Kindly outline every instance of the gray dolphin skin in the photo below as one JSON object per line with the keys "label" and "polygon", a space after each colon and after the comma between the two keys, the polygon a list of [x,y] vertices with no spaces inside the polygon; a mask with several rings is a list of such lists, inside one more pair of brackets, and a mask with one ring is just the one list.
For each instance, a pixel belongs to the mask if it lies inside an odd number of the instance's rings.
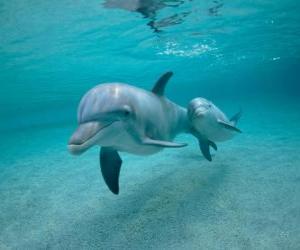
{"label": "gray dolphin skin", "polygon": [[212,161],[210,151],[210,147],[217,149],[215,142],[220,141],[225,141],[230,139],[236,134],[241,132],[236,126],[236,125],[242,114],[241,110],[230,119],[216,106],[210,101],[206,99],[198,97],[189,102],[188,109],[188,117],[190,121],[191,125],[191,133],[198,138],[201,151],[204,156],[208,161]]}
{"label": "gray dolphin skin", "polygon": [[118,152],[120,151],[138,155],[148,155],[156,153],[165,148],[177,148],[186,146],[188,144],[172,142],[176,135],[180,133],[189,133],[190,129],[190,125],[187,116],[187,110],[168,100],[164,95],[164,89],[173,72],[168,72],[161,76],[154,86],[151,92],[127,84],[119,83],[106,83],[98,85],[87,92],[83,97],[78,108],[78,127],[69,140],[68,147],[70,153],[77,155],[81,154],[96,144],[101,147],[99,156],[102,175],[109,189],[115,194],[119,194],[119,176],[122,160]]}

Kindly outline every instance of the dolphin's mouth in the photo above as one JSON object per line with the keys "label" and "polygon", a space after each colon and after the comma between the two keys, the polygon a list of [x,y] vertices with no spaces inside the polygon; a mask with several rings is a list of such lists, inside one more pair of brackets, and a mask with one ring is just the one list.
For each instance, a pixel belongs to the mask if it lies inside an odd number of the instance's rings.
{"label": "dolphin's mouth", "polygon": [[79,126],[73,134],[70,139],[68,143],[68,148],[70,153],[75,155],[80,154],[87,150],[91,145],[91,143],[90,143],[92,140],[99,132],[113,124],[114,122],[105,123],[105,124],[101,123],[97,121],[91,121],[93,122],[89,122],[81,124]]}
{"label": "dolphin's mouth", "polygon": [[200,109],[197,109],[190,111],[189,116],[191,121],[194,121],[202,118],[206,115],[207,111],[208,110]]}

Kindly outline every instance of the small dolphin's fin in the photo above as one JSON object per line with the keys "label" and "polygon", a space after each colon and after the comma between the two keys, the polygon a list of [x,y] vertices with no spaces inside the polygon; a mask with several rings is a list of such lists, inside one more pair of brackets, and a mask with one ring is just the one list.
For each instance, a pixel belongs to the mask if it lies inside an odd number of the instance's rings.
{"label": "small dolphin's fin", "polygon": [[242,133],[242,131],[236,127],[232,125],[221,120],[218,120],[218,123],[223,126],[223,127],[232,131],[239,132],[237,133]]}
{"label": "small dolphin's fin", "polygon": [[216,151],[217,149],[217,147],[215,143],[209,140],[200,139],[199,137],[199,144],[201,151],[203,155],[208,161],[212,161],[212,158],[210,152],[210,148],[209,148],[210,146],[214,148]]}
{"label": "small dolphin's fin", "polygon": [[111,148],[107,147],[102,147],[100,153],[100,164],[102,175],[108,187],[114,194],[118,194],[119,192],[119,177],[120,169],[122,164],[122,160],[119,155],[117,151]]}
{"label": "small dolphin's fin", "polygon": [[187,145],[186,143],[177,143],[166,141],[158,140],[154,140],[149,138],[145,138],[142,143],[144,144],[142,145],[146,145],[162,147],[176,148],[188,146]]}
{"label": "small dolphin's fin", "polygon": [[155,84],[152,90],[152,92],[156,94],[156,95],[163,96],[164,94],[165,88],[167,83],[173,74],[174,73],[170,71],[168,72],[167,72],[161,76]]}
{"label": "small dolphin's fin", "polygon": [[230,120],[234,126],[236,125],[242,115],[242,109],[240,109],[240,111],[230,118]]}
{"label": "small dolphin's fin", "polygon": [[212,158],[210,152],[210,146],[216,150],[217,152],[217,146],[214,142],[209,140],[205,138],[198,132],[193,129],[192,128],[191,132],[198,140],[200,148],[201,151],[203,155],[208,161],[212,161]]}
{"label": "small dolphin's fin", "polygon": [[210,141],[208,140],[209,145],[212,147],[213,147],[214,150],[217,151],[217,145],[212,141]]}

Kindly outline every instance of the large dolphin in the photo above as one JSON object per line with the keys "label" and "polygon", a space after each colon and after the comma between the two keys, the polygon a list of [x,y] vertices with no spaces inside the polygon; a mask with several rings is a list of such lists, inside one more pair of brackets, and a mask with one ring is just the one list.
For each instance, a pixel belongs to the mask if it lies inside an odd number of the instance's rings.
{"label": "large dolphin", "polygon": [[242,114],[241,110],[230,119],[215,105],[210,101],[204,98],[199,97],[190,101],[188,108],[188,116],[191,125],[190,132],[198,138],[201,151],[204,156],[208,161],[212,160],[209,147],[213,147],[216,151],[217,149],[215,142],[220,141],[225,141],[230,139],[237,133],[242,133],[236,126],[237,123]]}
{"label": "large dolphin", "polygon": [[187,116],[187,110],[179,106],[167,99],[164,95],[165,86],[173,73],[168,72],[161,76],[154,86],[151,92],[129,85],[121,83],[111,83],[101,84],[88,91],[83,97],[78,108],[78,127],[69,140],[68,147],[71,154],[81,154],[93,146],[98,144],[101,148],[100,153],[100,165],[102,174],[105,181],[110,190],[115,194],[119,194],[119,174],[122,163],[118,151],[126,152],[139,155],[148,155],[153,154],[165,148],[176,148],[186,146],[186,143],[177,143],[172,141],[178,133],[190,132],[190,125]]}

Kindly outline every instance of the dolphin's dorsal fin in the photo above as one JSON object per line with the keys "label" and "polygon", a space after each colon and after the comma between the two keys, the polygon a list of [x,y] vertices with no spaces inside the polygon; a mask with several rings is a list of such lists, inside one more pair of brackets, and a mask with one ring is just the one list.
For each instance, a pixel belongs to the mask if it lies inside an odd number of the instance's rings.
{"label": "dolphin's dorsal fin", "polygon": [[101,147],[100,156],[100,165],[103,178],[108,187],[114,194],[118,194],[119,192],[119,177],[120,169],[122,164],[122,160],[119,155],[117,151],[111,148],[107,147]]}
{"label": "dolphin's dorsal fin", "polygon": [[235,115],[230,118],[230,120],[233,124],[235,126],[242,115],[242,109],[240,108],[239,112],[235,114]]}
{"label": "dolphin's dorsal fin", "polygon": [[161,76],[155,84],[152,90],[153,93],[157,95],[162,96],[164,95],[166,85],[169,80],[173,74],[174,73],[170,71],[168,72],[167,72]]}
{"label": "dolphin's dorsal fin", "polygon": [[236,132],[242,133],[241,130],[231,124],[230,124],[218,119],[218,123],[225,128]]}

